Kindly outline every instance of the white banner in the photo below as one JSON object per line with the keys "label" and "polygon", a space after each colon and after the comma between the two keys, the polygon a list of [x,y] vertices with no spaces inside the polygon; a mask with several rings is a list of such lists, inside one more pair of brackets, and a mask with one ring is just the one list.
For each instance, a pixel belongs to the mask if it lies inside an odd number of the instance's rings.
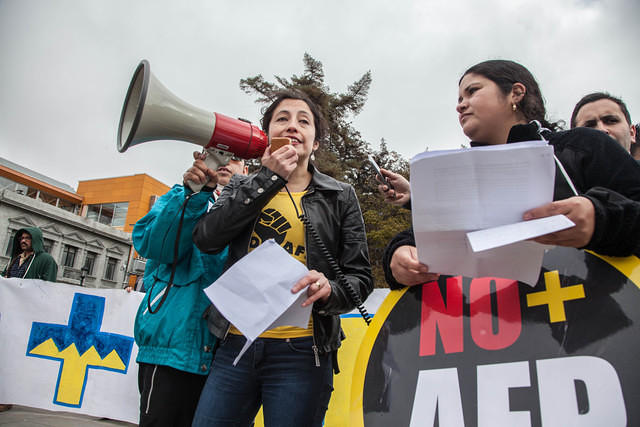
{"label": "white banner", "polygon": [[10,403],[49,410],[72,412],[136,423],[139,419],[139,397],[137,381],[138,366],[135,362],[138,350],[133,338],[134,317],[144,294],[113,289],[92,289],[37,280],[5,279],[0,277],[0,403]]}

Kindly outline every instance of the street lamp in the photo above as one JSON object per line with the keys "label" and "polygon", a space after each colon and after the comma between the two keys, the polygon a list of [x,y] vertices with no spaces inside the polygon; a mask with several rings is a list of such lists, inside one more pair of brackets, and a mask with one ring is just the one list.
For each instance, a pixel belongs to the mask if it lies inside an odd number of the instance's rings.
{"label": "street lamp", "polygon": [[88,272],[88,268],[85,266],[81,268],[81,277],[80,286],[83,286],[84,280],[86,277]]}

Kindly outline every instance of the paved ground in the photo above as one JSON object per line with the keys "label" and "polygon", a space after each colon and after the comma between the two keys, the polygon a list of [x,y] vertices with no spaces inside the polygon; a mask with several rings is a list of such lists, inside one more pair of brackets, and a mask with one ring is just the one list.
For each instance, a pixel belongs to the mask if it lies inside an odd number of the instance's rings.
{"label": "paved ground", "polygon": [[38,427],[42,426],[65,427],[107,427],[111,426],[132,427],[137,425],[124,422],[97,418],[83,415],[61,412],[53,412],[45,410],[13,405],[12,409],[4,412],[0,412],[0,426],[7,427]]}

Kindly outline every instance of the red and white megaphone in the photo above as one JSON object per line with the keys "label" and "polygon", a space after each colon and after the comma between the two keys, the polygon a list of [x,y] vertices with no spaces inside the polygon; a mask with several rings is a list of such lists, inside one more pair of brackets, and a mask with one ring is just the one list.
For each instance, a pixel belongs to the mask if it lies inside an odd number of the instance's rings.
{"label": "red and white megaphone", "polygon": [[[205,162],[209,168],[215,170],[220,166],[227,164],[231,157],[235,156],[245,159],[257,158],[263,154],[268,144],[268,137],[258,127],[245,120],[232,118],[221,114],[208,112],[185,102],[173,94],[151,73],[149,61],[142,60],[135,71],[128,89],[121,114],[118,131],[117,149],[124,153],[128,148],[145,142],[157,140],[178,140],[200,145],[208,152]],[[204,185],[189,184],[194,191],[199,191]]]}

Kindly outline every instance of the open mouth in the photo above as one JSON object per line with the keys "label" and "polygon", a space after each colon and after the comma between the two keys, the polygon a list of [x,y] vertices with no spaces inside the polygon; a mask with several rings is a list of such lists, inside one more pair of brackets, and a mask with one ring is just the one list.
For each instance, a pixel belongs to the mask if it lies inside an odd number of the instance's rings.
{"label": "open mouth", "polygon": [[218,173],[222,172],[225,173],[231,173],[231,171],[230,170],[223,166],[221,168],[220,166],[217,170]]}

